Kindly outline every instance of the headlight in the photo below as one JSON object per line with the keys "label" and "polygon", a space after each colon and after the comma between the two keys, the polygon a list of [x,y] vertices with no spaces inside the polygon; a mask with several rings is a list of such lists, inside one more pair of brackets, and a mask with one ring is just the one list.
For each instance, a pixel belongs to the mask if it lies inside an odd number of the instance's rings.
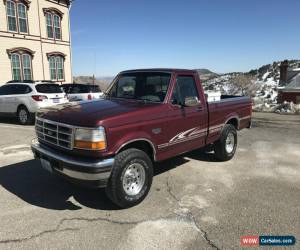
{"label": "headlight", "polygon": [[77,148],[91,150],[102,150],[106,149],[106,142],[105,131],[103,127],[100,127],[96,129],[87,129],[79,128],[75,130],[75,136],[74,147]]}

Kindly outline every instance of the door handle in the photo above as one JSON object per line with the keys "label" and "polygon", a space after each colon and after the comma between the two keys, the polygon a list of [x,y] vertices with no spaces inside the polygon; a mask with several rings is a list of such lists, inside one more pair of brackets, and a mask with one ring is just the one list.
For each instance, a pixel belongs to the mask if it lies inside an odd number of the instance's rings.
{"label": "door handle", "polygon": [[200,106],[196,108],[196,111],[203,111],[203,107],[201,106]]}

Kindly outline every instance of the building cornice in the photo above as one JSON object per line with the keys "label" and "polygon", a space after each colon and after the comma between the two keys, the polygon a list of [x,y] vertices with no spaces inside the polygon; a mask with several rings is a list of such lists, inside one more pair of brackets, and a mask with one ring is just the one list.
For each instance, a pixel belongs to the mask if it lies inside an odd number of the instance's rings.
{"label": "building cornice", "polygon": [[61,52],[55,51],[53,52],[51,52],[46,54],[48,59],[50,58],[48,57],[56,56],[60,56],[64,58],[64,60],[67,55]]}
{"label": "building cornice", "polygon": [[[45,0],[47,1],[59,4],[60,5],[65,5],[66,7],[70,7],[71,3],[72,5],[73,0]],[[64,3],[66,4],[63,4]]]}
{"label": "building cornice", "polygon": [[8,49],[6,50],[9,56],[15,53],[22,54],[29,54],[33,57],[35,53],[36,52],[24,47],[16,47],[14,48]]}
{"label": "building cornice", "polygon": [[[25,4],[26,7],[29,8],[31,1],[27,0],[9,0],[15,2],[16,3],[21,3]],[[8,0],[3,0],[3,1],[5,5]]]}
{"label": "building cornice", "polygon": [[54,13],[58,15],[62,18],[63,18],[64,13],[58,9],[53,7],[48,7],[50,8],[43,8],[44,15],[47,13]]}

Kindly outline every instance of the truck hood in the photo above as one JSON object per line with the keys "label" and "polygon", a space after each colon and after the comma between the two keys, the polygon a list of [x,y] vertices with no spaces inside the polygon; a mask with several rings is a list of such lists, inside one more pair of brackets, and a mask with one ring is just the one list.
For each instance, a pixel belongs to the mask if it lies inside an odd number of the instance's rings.
{"label": "truck hood", "polygon": [[72,125],[77,126],[87,127],[91,127],[98,126],[100,121],[123,114],[136,111],[154,106],[160,105],[161,104],[150,103],[146,103],[139,101],[128,100],[114,99],[102,99],[98,100],[78,102],[69,103],[50,107],[39,110],[37,114],[37,117],[49,120]]}

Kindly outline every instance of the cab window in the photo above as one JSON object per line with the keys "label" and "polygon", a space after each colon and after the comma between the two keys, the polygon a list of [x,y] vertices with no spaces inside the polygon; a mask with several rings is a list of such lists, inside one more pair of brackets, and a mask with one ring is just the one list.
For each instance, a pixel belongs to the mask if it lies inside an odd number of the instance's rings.
{"label": "cab window", "polygon": [[200,101],[199,100],[199,96],[194,78],[195,77],[189,76],[178,76],[176,80],[176,84],[172,95],[172,104],[177,104],[182,105],[184,104],[186,100],[193,99]]}

